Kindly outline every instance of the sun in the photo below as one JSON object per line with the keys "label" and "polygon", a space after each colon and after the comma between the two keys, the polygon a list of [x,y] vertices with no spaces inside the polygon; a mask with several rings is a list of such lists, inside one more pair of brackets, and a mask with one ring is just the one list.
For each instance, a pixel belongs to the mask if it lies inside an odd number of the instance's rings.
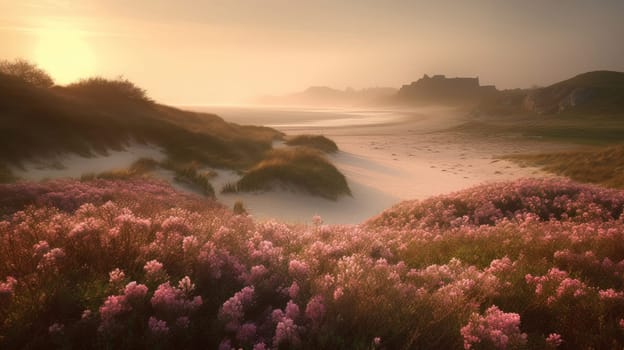
{"label": "sun", "polygon": [[38,33],[38,40],[34,50],[34,60],[40,67],[48,72],[54,79],[57,84],[61,85],[77,81],[82,78],[86,78],[93,75],[95,71],[95,58],[90,46],[80,33],[66,28],[58,29],[47,29]]}

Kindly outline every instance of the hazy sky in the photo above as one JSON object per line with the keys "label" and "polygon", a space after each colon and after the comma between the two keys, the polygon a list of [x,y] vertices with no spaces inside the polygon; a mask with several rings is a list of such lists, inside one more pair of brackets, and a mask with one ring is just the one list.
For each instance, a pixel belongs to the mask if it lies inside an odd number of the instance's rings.
{"label": "hazy sky", "polygon": [[379,0],[220,0],[216,1],[112,0],[0,0],[0,58],[24,57],[47,69],[61,85],[92,74],[112,77],[123,75],[145,88],[156,100],[176,104],[236,103],[261,94],[280,94],[302,90],[311,84],[337,87],[401,86],[426,74],[441,73],[450,76],[479,76],[483,84],[494,84],[501,88],[543,85],[589,70],[606,69],[624,71],[624,0],[459,0],[455,1]]}

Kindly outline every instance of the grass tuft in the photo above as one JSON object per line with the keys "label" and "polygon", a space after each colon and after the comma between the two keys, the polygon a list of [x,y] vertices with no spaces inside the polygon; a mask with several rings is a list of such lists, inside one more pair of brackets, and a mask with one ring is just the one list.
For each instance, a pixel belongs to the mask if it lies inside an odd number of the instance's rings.
{"label": "grass tuft", "polygon": [[328,138],[324,136],[320,135],[298,135],[293,137],[286,140],[286,144],[290,146],[299,146],[312,148],[326,153],[334,153],[338,151],[338,148],[335,142]]}
{"label": "grass tuft", "polygon": [[522,165],[538,166],[549,172],[559,175],[566,176],[576,181],[600,184],[615,188],[624,188],[624,145],[618,145],[589,150],[584,150],[528,155],[516,155],[505,157]]}
{"label": "grass tuft", "polygon": [[237,183],[237,190],[242,191],[268,190],[274,187],[276,183],[292,185],[305,190],[312,194],[334,200],[343,195],[350,195],[351,193],[345,177],[320,152],[305,148],[297,148],[293,149],[279,149],[271,151],[266,158],[248,171]]}

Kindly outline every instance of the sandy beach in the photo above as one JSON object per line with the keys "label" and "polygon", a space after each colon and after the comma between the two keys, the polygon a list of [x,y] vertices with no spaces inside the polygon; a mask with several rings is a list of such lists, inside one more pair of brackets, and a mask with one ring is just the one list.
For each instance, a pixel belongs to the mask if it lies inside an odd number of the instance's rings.
{"label": "sandy beach", "polygon": [[[273,127],[289,135],[304,134],[323,134],[336,142],[340,150],[337,154],[329,156],[331,160],[346,176],[353,193],[353,197],[344,197],[335,202],[301,193],[284,190],[252,194],[236,194],[218,195],[219,200],[231,206],[237,200],[243,201],[253,215],[261,219],[274,218],[292,222],[307,222],[314,215],[320,215],[326,223],[359,223],[403,200],[420,199],[464,189],[478,184],[522,178],[553,176],[535,168],[523,168],[509,161],[498,159],[503,155],[561,149],[563,145],[546,144],[542,142],[500,138],[478,139],[447,130],[465,121],[464,113],[445,108],[424,108],[417,110],[410,110],[308,109],[300,112],[286,109],[279,110],[273,115],[266,109],[255,123]],[[228,121],[254,123],[254,119],[248,109],[224,108],[216,112]],[[293,116],[291,124],[284,121],[284,116]]]}
{"label": "sandy beach", "polygon": [[[252,216],[262,220],[272,218],[291,223],[309,223],[313,216],[320,215],[326,224],[357,224],[403,200],[420,199],[464,189],[478,184],[522,178],[552,176],[534,168],[523,168],[511,162],[498,158],[503,155],[561,149],[562,145],[547,144],[542,142],[500,138],[477,139],[448,129],[461,124],[466,119],[463,113],[446,108],[427,108],[407,110],[326,109],[204,107],[197,110],[214,112],[230,122],[270,126],[290,135],[303,134],[322,134],[336,141],[340,151],[328,157],[346,177],[353,194],[333,201],[285,188],[266,192],[221,194],[220,190],[227,183],[237,181],[240,175],[231,170],[213,169],[219,175],[212,180],[219,201],[230,207],[237,201],[242,201]],[[126,168],[139,158],[146,157],[162,160],[165,156],[161,150],[149,145],[131,144],[123,151],[110,151],[105,155],[88,158],[72,155],[26,163],[22,169],[14,169],[15,174],[25,180],[37,180],[72,177],[77,178],[84,174]],[[154,175],[170,182],[180,190],[193,191],[193,187],[173,181],[174,174],[167,170],[158,170]]]}

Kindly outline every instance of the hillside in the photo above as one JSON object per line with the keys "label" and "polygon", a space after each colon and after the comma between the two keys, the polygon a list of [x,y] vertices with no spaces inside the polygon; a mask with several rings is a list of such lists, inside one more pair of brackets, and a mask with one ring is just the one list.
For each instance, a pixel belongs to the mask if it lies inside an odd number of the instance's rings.
{"label": "hillside", "polygon": [[151,143],[163,147],[170,157],[180,160],[196,160],[213,166],[236,168],[246,167],[260,160],[265,152],[271,148],[272,141],[282,135],[275,130],[263,127],[245,126],[228,123],[216,115],[188,112],[155,103],[146,98],[131,94],[133,85],[129,82],[96,79],[64,87],[43,88],[32,85],[10,76],[0,74],[0,160],[4,163],[17,163],[32,157],[41,157],[67,152],[90,155],[96,152],[105,152],[108,148],[118,149],[131,140]]}
{"label": "hillside", "polygon": [[582,74],[547,87],[530,91],[524,99],[523,106],[526,110],[540,114],[547,114],[567,112],[588,113],[594,114],[616,112],[622,112],[624,108],[624,72],[595,71]]}
{"label": "hillside", "polygon": [[[214,196],[214,190],[210,182],[211,172],[202,170],[203,167],[222,168],[246,171],[270,158],[274,139],[283,139],[283,134],[272,128],[240,125],[226,122],[216,115],[186,111],[156,103],[149,98],[143,90],[124,79],[110,80],[99,78],[92,78],[65,86],[53,86],[51,79],[46,85],[34,84],[26,79],[0,73],[0,164],[0,182],[9,182],[17,180],[10,167],[21,167],[25,161],[48,159],[62,154],[73,153],[88,157],[107,154],[109,150],[121,150],[133,143],[144,143],[163,148],[168,158],[158,164],[152,159],[139,159],[137,163],[142,171],[134,169],[112,169],[100,174],[81,174],[86,178],[122,178],[149,175],[153,170],[164,169],[175,172],[175,181],[181,182],[209,196]],[[299,187],[304,183],[304,189],[313,194],[335,199],[350,190],[342,174],[327,160],[321,157],[324,167],[333,171],[310,178],[306,172],[296,172],[283,177],[278,170],[264,176],[264,182]],[[17,62],[28,70],[36,72],[38,76],[47,77],[43,71],[38,70],[26,62]],[[305,164],[290,164],[283,162],[281,170],[307,168]],[[333,188],[324,188],[322,184],[336,180],[343,181]],[[154,163],[145,169],[140,167],[141,162]],[[267,185],[263,189],[272,188]]]}
{"label": "hillside", "polygon": [[246,215],[237,215],[209,200],[178,193],[165,183],[141,180],[119,181],[95,180],[0,185],[0,347],[4,349],[44,348],[195,349],[474,349],[606,349],[623,347],[624,273],[624,224],[622,220],[623,192],[558,180],[528,180],[480,186],[453,194],[399,204],[362,225],[327,226],[317,216],[310,225],[289,226],[274,221],[259,222]]}
{"label": "hillside", "polygon": [[569,79],[542,88],[530,89],[520,89],[503,91],[482,103],[479,107],[479,111],[491,114],[513,114],[530,112],[539,115],[568,114],[589,114],[593,115],[606,114],[622,114],[624,110],[624,73],[611,71],[594,71],[581,74]]}

